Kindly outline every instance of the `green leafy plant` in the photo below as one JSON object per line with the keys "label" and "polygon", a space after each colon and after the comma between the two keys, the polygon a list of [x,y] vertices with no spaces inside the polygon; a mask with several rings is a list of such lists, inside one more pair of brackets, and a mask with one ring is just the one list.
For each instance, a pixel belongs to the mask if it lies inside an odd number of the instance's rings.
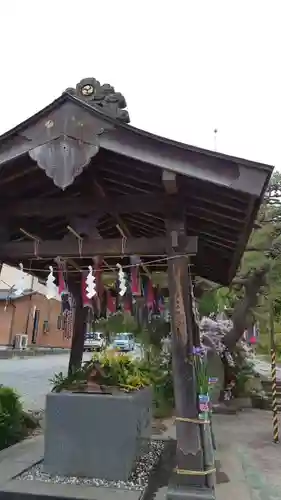
{"label": "green leafy plant", "polygon": [[153,391],[153,396],[154,416],[159,418],[169,416],[174,408],[174,396],[172,372],[172,362],[171,355],[167,353],[158,353],[152,352],[151,356],[140,361],[141,368],[150,380]]}
{"label": "green leafy plant", "polygon": [[5,448],[21,440],[24,436],[26,431],[24,425],[23,415],[23,411],[21,403],[18,395],[13,389],[8,387],[0,386],[0,450]]}
{"label": "green leafy plant", "polygon": [[137,390],[150,385],[150,380],[146,373],[141,368],[140,362],[125,354],[119,354],[114,351],[108,351],[101,354],[95,354],[92,361],[99,361],[104,372],[105,376],[103,383],[108,386],[120,387],[120,388],[128,391]]}
{"label": "green leafy plant", "polygon": [[86,363],[79,369],[68,375],[61,373],[56,374],[51,381],[53,385],[52,392],[60,392],[64,390],[70,390],[79,389],[87,380],[89,374],[92,370],[95,362],[99,362],[103,370],[104,375],[100,377],[99,382],[101,385],[111,387],[117,387],[125,391],[129,391],[138,390],[146,386],[150,385],[150,381],[146,374],[142,371],[138,360],[134,360],[128,355],[120,354],[115,351],[108,351],[94,354],[92,360]]}
{"label": "green leafy plant", "polygon": [[124,391],[128,392],[138,390],[148,386],[152,386],[153,392],[154,416],[159,417],[169,416],[174,406],[174,399],[172,373],[171,358],[169,354],[160,354],[151,356],[148,362],[147,358],[140,359],[134,359],[130,355],[120,354],[115,351],[108,351],[101,353],[96,353],[91,361],[84,364],[81,369],[74,372],[69,376],[62,373],[56,374],[51,381],[53,385],[52,392],[60,392],[64,390],[72,390],[78,388],[86,382],[87,377],[93,366],[94,362],[98,361],[101,365],[104,376],[99,382],[105,386],[119,388]]}

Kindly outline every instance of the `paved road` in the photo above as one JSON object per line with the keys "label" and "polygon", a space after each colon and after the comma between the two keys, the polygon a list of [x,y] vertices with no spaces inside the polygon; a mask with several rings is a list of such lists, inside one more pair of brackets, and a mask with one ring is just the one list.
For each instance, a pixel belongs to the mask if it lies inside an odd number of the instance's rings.
{"label": "paved road", "polygon": [[[44,408],[45,404],[45,398],[46,394],[51,388],[50,380],[56,372],[66,372],[68,366],[69,354],[49,355],[38,357],[19,359],[0,360],[0,384],[15,388],[21,396],[24,406],[28,410],[40,410]],[[132,356],[136,357],[140,357],[141,353],[138,346]],[[84,353],[84,360],[90,359],[91,353]]]}
{"label": "paved road", "polygon": [[[270,379],[271,377],[271,366],[270,362],[265,359],[261,357],[256,357],[255,359],[254,357],[255,368],[256,370],[262,378],[266,379]],[[281,380],[281,367],[277,365],[276,373],[277,371],[277,377],[278,381]]]}
{"label": "paved road", "polygon": [[56,372],[66,371],[68,366],[69,354],[63,354],[59,355],[49,355],[38,357],[19,359],[0,360],[0,384],[6,385],[15,388],[22,397],[25,409],[39,410],[44,408],[45,402],[45,395],[50,389],[51,385],[49,381]]}

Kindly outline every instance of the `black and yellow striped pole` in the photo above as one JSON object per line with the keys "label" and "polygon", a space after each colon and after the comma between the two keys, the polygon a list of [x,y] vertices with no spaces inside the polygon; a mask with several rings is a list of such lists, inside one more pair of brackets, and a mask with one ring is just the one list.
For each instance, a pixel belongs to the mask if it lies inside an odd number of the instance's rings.
{"label": "black and yellow striped pole", "polygon": [[[270,321],[270,333],[271,355],[271,368],[272,390],[272,402],[273,424],[273,443],[279,443],[279,427],[278,414],[277,391],[277,381],[276,358],[276,350],[274,330],[274,324],[273,305],[270,299],[270,309],[269,313]],[[270,291],[269,294],[270,296]]]}

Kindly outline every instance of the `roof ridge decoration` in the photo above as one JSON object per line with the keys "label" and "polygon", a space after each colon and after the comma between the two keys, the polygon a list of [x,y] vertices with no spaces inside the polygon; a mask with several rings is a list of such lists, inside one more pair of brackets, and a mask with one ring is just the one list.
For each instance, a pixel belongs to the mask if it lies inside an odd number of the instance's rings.
{"label": "roof ridge decoration", "polygon": [[29,151],[29,155],[54,183],[58,187],[63,190],[70,186],[89,164],[92,158],[99,152],[100,144],[99,136],[105,132],[114,128],[114,123],[106,123],[102,118],[102,114],[124,123],[129,123],[129,117],[124,96],[108,84],[101,85],[99,81],[94,78],[85,78],[78,83],[75,89],[69,87],[62,95],[71,95],[86,103],[96,110],[103,112],[98,116],[92,116],[86,110],[72,102],[64,103],[60,109],[55,109],[34,125],[26,129],[21,134],[35,145]]}
{"label": "roof ridge decoration", "polygon": [[94,108],[102,110],[102,112],[112,118],[125,123],[130,123],[130,119],[129,114],[126,108],[127,104],[123,94],[115,91],[114,87],[109,84],[105,84],[101,85],[99,81],[92,77],[89,77],[81,80],[76,86],[76,88],[68,88],[65,92],[75,96],[86,102]]}

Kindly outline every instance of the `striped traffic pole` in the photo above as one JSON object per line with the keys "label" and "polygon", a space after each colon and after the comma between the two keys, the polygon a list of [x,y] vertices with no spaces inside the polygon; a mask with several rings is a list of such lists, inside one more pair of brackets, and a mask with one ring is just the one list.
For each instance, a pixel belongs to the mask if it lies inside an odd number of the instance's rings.
{"label": "striped traffic pole", "polygon": [[279,440],[279,428],[278,415],[277,394],[277,384],[276,363],[276,353],[274,348],[272,348],[271,351],[271,366],[272,388],[272,401],[273,423],[273,442],[278,444]]}
{"label": "striped traffic pole", "polygon": [[271,371],[272,393],[272,403],[273,425],[273,443],[279,443],[279,428],[278,415],[277,392],[277,381],[276,358],[276,352],[275,335],[274,320],[273,305],[270,292],[270,286],[269,289],[269,321],[270,333],[271,355]]}

